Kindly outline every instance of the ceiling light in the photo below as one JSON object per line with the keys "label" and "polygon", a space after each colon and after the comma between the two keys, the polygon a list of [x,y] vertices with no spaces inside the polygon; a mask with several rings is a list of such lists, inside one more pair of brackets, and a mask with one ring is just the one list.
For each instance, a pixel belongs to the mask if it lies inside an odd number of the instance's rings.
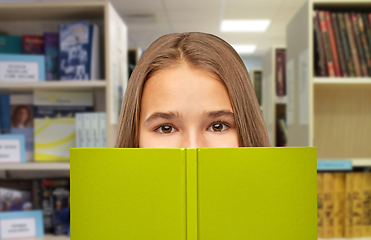
{"label": "ceiling light", "polygon": [[270,24],[270,20],[223,20],[221,26],[221,31],[224,32],[263,32],[267,30],[267,29]]}
{"label": "ceiling light", "polygon": [[253,53],[256,49],[256,45],[232,45],[232,46],[236,51],[237,53],[242,54],[249,54]]}

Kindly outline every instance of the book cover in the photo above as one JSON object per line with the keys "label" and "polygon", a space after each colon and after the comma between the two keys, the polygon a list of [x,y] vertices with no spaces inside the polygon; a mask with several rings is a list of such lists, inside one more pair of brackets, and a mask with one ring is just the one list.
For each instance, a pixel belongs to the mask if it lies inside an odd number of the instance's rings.
{"label": "book cover", "polygon": [[346,25],[344,15],[343,13],[337,13],[340,31],[340,33],[342,41],[342,48],[344,53],[347,69],[348,73],[350,77],[356,77],[352,58],[352,54],[350,48],[348,39]]}
{"label": "book cover", "polygon": [[29,162],[33,161],[34,147],[33,121],[33,98],[32,94],[10,94],[10,115],[11,127],[10,134],[20,134],[24,135],[25,140],[26,154],[26,161]]}
{"label": "book cover", "polygon": [[336,43],[335,39],[334,32],[332,24],[330,12],[328,11],[325,12],[325,17],[327,28],[329,38],[330,42],[330,46],[333,62],[334,63],[335,75],[337,77],[341,77],[342,75],[340,68],[339,60]]}
{"label": "book cover", "polygon": [[362,195],[363,187],[363,173],[361,172],[355,172],[353,176],[353,202],[352,209],[353,215],[352,213],[353,233],[353,237],[362,237],[363,227],[363,216],[362,218],[363,212],[363,193]]}
{"label": "book cover", "polygon": [[277,96],[285,96],[286,94],[286,72],[285,74],[286,68],[286,50],[282,49],[277,49],[276,52],[276,60],[275,58],[276,64],[276,74],[275,72],[276,80],[276,92]]}
{"label": "book cover", "polygon": [[0,180],[0,212],[15,211],[27,211],[33,209],[32,198],[32,184],[30,180]]}
{"label": "book cover", "polygon": [[325,17],[325,12],[323,11],[319,11],[319,17],[321,25],[321,29],[323,40],[325,52],[326,60],[327,62],[328,76],[333,77],[335,77],[335,71],[332,54],[331,49],[330,42],[328,34],[326,22]]}
{"label": "book cover", "polygon": [[350,172],[348,173],[346,173],[346,189],[345,208],[345,237],[348,238],[352,238],[353,236],[353,216],[352,218],[353,212],[353,179],[354,173]]}
{"label": "book cover", "polygon": [[318,173],[317,171],[317,230],[318,238],[323,238],[323,221],[324,217],[323,200],[323,173]]}
{"label": "book cover", "polygon": [[326,58],[325,55],[324,46],[321,32],[319,15],[319,11],[315,11],[314,21],[313,26],[314,26],[315,38],[315,42],[317,47],[318,59],[316,63],[317,67],[317,76],[327,76]]}
{"label": "book cover", "polygon": [[331,15],[332,25],[333,27],[336,45],[339,59],[341,74],[342,72],[342,77],[348,77],[348,73],[346,65],[346,62],[344,54],[343,47],[342,39],[340,35],[340,29],[338,23],[337,13],[332,13]]}
{"label": "book cover", "polygon": [[57,33],[49,33],[45,32],[44,35],[44,46],[46,70],[46,80],[59,80],[59,34]]}
{"label": "book cover", "polygon": [[347,30],[347,33],[349,41],[350,48],[352,56],[353,64],[354,64],[355,74],[357,77],[361,77],[362,75],[361,67],[360,62],[358,55],[358,51],[357,49],[355,37],[353,31],[352,23],[351,18],[349,13],[344,13],[344,17]]}
{"label": "book cover", "polygon": [[343,238],[345,233],[345,173],[334,173],[334,237],[337,238]]}
{"label": "book cover", "polygon": [[44,54],[44,41],[43,36],[35,35],[24,35],[22,36],[23,52],[25,54]]}
{"label": "book cover", "polygon": [[[234,239],[294,239],[309,240],[317,239],[317,216],[316,177],[317,159],[316,148],[256,148],[139,149],[125,148],[87,149],[71,149],[71,194],[72,198],[71,231],[74,239],[187,239],[224,240],[232,235]],[[110,210],[105,203],[110,203],[110,206],[121,206]],[[276,186],[286,186],[281,189]]]}
{"label": "book cover", "polygon": [[334,173],[329,173],[325,172],[323,176],[323,180],[324,184],[323,186],[324,196],[324,223],[323,228],[324,234],[324,238],[333,238],[334,236]]}
{"label": "book cover", "polygon": [[80,112],[89,112],[93,111],[93,93],[89,92],[35,91],[34,94],[34,130],[35,152],[34,157],[35,161],[69,161],[69,149],[75,147],[76,147],[75,113]]}
{"label": "book cover", "polygon": [[365,172],[363,175],[363,231],[362,236],[365,237],[371,237],[371,172]]}
{"label": "book cover", "polygon": [[367,64],[366,62],[365,53],[362,42],[361,37],[359,26],[357,20],[357,16],[353,11],[350,15],[354,31],[355,41],[356,39],[356,44],[358,51],[360,61],[360,65],[363,76],[368,76]]}
{"label": "book cover", "polygon": [[107,146],[107,141],[106,124],[107,124],[106,117],[106,113],[99,113],[98,117],[99,139],[100,139],[99,143],[99,147],[102,148],[106,148]]}
{"label": "book cover", "polygon": [[60,31],[59,29],[60,39],[60,80],[87,80],[98,79],[100,78],[99,65],[99,44],[98,27],[89,23],[88,21],[83,21],[72,23],[60,25]]}
{"label": "book cover", "polygon": [[22,38],[21,36],[17,36],[7,35],[0,34],[0,53],[11,54],[21,54],[22,52]]}
{"label": "book cover", "polygon": [[0,132],[1,134],[5,134],[10,133],[11,128],[10,113],[10,94],[0,94]]}
{"label": "book cover", "polygon": [[368,44],[366,31],[362,16],[362,14],[361,13],[357,13],[356,16],[359,29],[359,33],[361,40],[362,46],[364,51],[364,55],[367,67],[368,72],[368,76],[371,76],[371,56],[370,47]]}

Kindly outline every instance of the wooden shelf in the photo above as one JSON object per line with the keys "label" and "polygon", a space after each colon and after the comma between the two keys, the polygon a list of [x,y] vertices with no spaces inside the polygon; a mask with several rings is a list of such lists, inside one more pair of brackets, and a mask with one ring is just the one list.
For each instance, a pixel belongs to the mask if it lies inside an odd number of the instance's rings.
{"label": "wooden shelf", "polygon": [[62,171],[69,171],[70,169],[70,163],[68,162],[46,162],[48,163],[40,162],[34,162],[30,163],[23,163],[25,164],[19,163],[6,163],[0,164],[0,168],[1,170],[12,171],[16,170],[19,171],[24,171],[22,170],[29,171]]}
{"label": "wooden shelf", "polygon": [[106,81],[102,80],[83,81],[79,81],[75,80],[77,81],[56,81],[34,82],[0,82],[0,90],[21,90],[50,89],[54,89],[58,90],[67,89],[84,89],[101,88],[105,88],[106,86]]}
{"label": "wooden shelf", "polygon": [[339,78],[321,77],[317,77],[313,78],[313,83],[317,85],[371,85],[371,78]]}

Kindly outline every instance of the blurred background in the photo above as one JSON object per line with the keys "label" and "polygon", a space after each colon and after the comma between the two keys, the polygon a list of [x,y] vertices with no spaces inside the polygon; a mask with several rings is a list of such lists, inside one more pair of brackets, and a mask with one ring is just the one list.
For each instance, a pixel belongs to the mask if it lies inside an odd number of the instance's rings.
{"label": "blurred background", "polygon": [[318,238],[342,238],[371,237],[371,176],[369,172],[371,165],[371,59],[371,0],[188,0],[114,0],[110,1],[0,0],[0,220],[3,212],[39,210],[43,217],[44,239],[52,240],[57,235],[67,235],[69,227],[69,149],[75,147],[101,148],[114,146],[121,104],[130,75],[141,56],[151,43],[162,35],[175,32],[205,32],[221,37],[234,47],[244,62],[255,90],[268,131],[272,146],[317,146],[318,168],[317,176],[318,192]]}

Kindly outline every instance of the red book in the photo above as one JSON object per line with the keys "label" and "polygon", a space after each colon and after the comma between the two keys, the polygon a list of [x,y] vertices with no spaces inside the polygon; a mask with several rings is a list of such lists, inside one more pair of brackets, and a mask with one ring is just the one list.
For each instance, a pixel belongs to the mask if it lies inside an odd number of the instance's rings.
{"label": "red book", "polygon": [[23,53],[26,54],[44,54],[44,43],[43,36],[31,35],[23,35],[22,37],[23,49]]}
{"label": "red book", "polygon": [[331,51],[330,42],[327,29],[325,17],[325,13],[324,11],[320,11],[319,14],[321,29],[324,44],[325,54],[327,62],[328,75],[331,77],[335,77],[335,72],[334,68],[333,59]]}
{"label": "red book", "polygon": [[355,71],[357,77],[361,77],[362,75],[361,67],[357,49],[356,42],[353,30],[350,14],[349,13],[345,13],[344,15],[345,19],[348,36],[350,48],[351,50],[353,60]]}
{"label": "red book", "polygon": [[330,12],[326,10],[325,15],[326,22],[330,43],[331,51],[333,59],[334,66],[335,72],[336,77],[341,77],[342,75],[340,68],[339,60],[338,56],[336,43],[332,24]]}

